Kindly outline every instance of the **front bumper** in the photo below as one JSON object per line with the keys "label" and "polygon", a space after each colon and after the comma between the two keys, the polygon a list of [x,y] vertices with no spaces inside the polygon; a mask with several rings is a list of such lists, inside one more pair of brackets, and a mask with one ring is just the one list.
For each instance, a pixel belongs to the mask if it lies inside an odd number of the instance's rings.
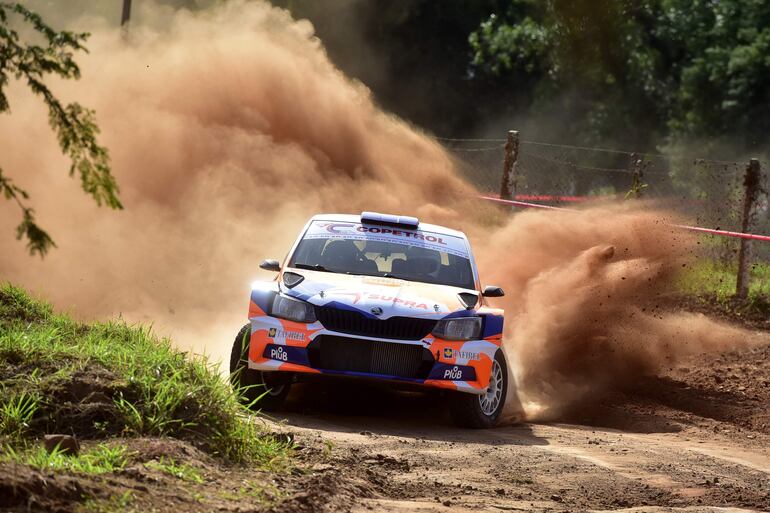
{"label": "front bumper", "polygon": [[372,379],[407,382],[428,387],[454,390],[476,394],[484,393],[488,385],[494,357],[501,344],[500,334],[494,334],[484,339],[468,341],[447,341],[428,335],[418,340],[389,339],[381,336],[373,337],[328,330],[319,322],[308,324],[289,321],[269,316],[252,303],[250,312],[251,332],[248,367],[264,371],[277,371],[359,377]]}

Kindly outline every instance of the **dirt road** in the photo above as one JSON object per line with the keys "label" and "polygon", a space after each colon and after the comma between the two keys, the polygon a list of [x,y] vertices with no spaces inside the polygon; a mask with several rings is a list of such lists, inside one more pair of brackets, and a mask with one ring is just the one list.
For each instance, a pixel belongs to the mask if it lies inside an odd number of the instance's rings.
{"label": "dirt road", "polygon": [[[305,385],[276,429],[293,433],[301,446],[305,447],[315,473],[325,475],[326,499],[308,494],[307,503],[333,510],[402,512],[497,511],[770,511],[770,433],[768,427],[768,386],[758,374],[766,375],[770,350],[738,353],[704,363],[700,368],[673,369],[670,376],[649,379],[632,390],[605,395],[597,403],[583,406],[566,417],[571,423],[525,424],[483,431],[452,428],[438,397],[399,393],[367,388],[329,390],[317,385]],[[732,386],[722,378],[711,380],[714,390],[705,390],[704,376],[713,371],[723,375],[729,376],[744,377]]]}

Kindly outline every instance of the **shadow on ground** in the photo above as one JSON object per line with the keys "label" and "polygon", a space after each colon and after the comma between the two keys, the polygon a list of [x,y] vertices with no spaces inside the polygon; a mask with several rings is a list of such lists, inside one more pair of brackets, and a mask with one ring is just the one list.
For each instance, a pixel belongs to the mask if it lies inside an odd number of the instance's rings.
{"label": "shadow on ground", "polygon": [[276,419],[285,418],[290,425],[330,432],[389,435],[413,439],[435,440],[492,445],[547,445],[548,441],[535,435],[527,424],[510,425],[486,430],[465,429],[454,426],[448,412],[448,401],[452,400],[451,394],[429,391],[396,390],[390,387],[362,382],[339,383],[331,382],[297,383],[293,388],[283,411],[270,416]]}
{"label": "shadow on ground", "polygon": [[763,406],[762,397],[733,390],[721,390],[714,387],[704,386],[702,382],[692,382],[667,376],[640,379],[635,385],[621,390],[609,392],[574,405],[560,415],[558,421],[595,427],[608,428],[637,433],[676,433],[691,425],[702,427],[717,424],[732,424],[737,427],[750,428],[766,431],[767,426],[753,426],[750,420]]}

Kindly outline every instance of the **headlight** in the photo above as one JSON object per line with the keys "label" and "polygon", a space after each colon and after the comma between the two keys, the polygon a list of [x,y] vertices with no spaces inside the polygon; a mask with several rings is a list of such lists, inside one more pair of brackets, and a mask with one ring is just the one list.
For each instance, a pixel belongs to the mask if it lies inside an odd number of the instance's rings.
{"label": "headlight", "polygon": [[303,301],[294,299],[278,294],[276,294],[271,307],[271,315],[277,317],[298,322],[311,323],[316,321],[315,311],[312,305]]}
{"label": "headlight", "polygon": [[477,339],[481,336],[482,319],[479,317],[471,317],[467,318],[447,319],[439,321],[433,331],[433,334],[437,337],[449,340],[468,340]]}

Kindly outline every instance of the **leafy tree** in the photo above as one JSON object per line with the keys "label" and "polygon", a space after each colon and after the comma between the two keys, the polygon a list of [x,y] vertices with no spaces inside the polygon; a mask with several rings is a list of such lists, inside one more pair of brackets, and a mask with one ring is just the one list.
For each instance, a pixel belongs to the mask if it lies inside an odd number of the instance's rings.
{"label": "leafy tree", "polygon": [[655,31],[656,38],[670,46],[669,54],[678,59],[675,70],[679,87],[671,95],[671,111],[669,126],[677,139],[702,139],[731,135],[746,148],[751,149],[767,146],[770,127],[770,91],[767,87],[770,79],[770,3],[761,0],[737,1],[710,1],[660,0],[660,22]]}
{"label": "leafy tree", "polygon": [[661,144],[715,138],[739,142],[742,150],[767,146],[770,126],[770,90],[765,86],[770,80],[770,3],[759,0],[550,0],[509,0],[507,9],[488,18],[468,37],[472,50],[472,69],[476,75],[504,83],[507,89],[521,95],[522,89],[533,98],[533,113],[555,113],[566,120],[567,133],[558,135],[589,143],[598,141],[651,148]]}
{"label": "leafy tree", "polygon": [[528,108],[531,114],[559,117],[565,120],[560,137],[587,143],[647,145],[654,138],[662,116],[656,96],[660,89],[656,83],[657,55],[649,49],[643,9],[638,2],[627,0],[550,0],[543,2],[528,0],[512,0],[507,11],[489,17],[469,38],[472,51],[472,65],[475,73],[508,83],[505,88],[518,95],[524,93],[532,99]]}
{"label": "leafy tree", "polygon": [[[84,192],[93,197],[97,204],[116,209],[122,209],[118,196],[118,187],[110,171],[108,151],[97,143],[98,128],[94,120],[94,112],[76,103],[62,104],[54,95],[44,81],[48,75],[57,75],[66,79],[79,79],[80,71],[73,58],[76,51],[87,51],[83,45],[89,34],[65,31],[57,32],[45,23],[40,16],[18,3],[0,2],[0,113],[10,111],[10,106],[5,90],[10,77],[20,80],[24,80],[33,93],[41,96],[48,109],[50,126],[56,134],[61,150],[71,159],[70,176],[78,174]],[[55,243],[46,231],[37,224],[34,209],[28,205],[29,195],[0,169],[0,190],[6,199],[15,201],[21,209],[22,221],[17,227],[17,239],[26,238],[29,253],[44,256]],[[22,41],[18,32],[11,27],[10,16],[16,16],[42,37],[42,45]]]}

